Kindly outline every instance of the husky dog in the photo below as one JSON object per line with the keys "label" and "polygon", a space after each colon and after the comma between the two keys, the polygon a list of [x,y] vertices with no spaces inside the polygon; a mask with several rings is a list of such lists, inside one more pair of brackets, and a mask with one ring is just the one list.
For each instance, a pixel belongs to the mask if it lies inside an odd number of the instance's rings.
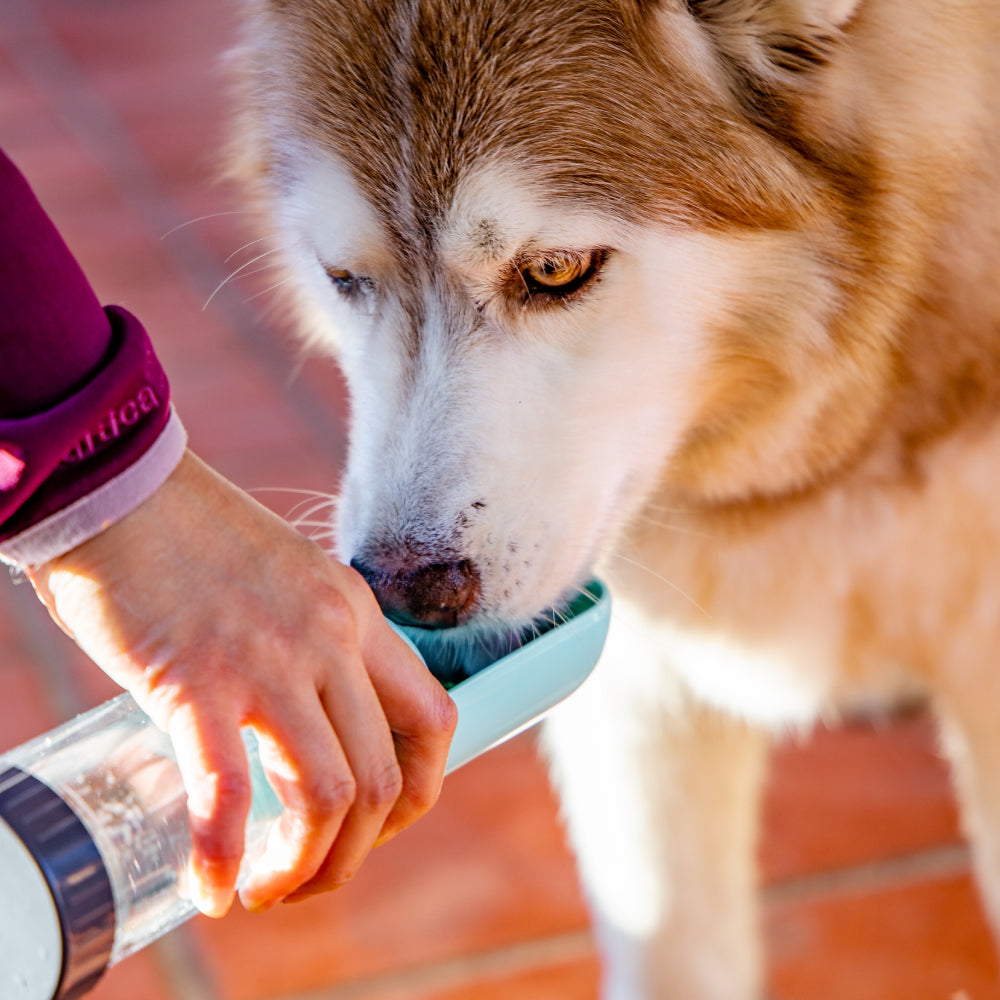
{"label": "husky dog", "polygon": [[770,735],[861,703],[924,695],[933,702],[953,761],[987,913],[1000,928],[1000,4],[954,0],[247,0],[245,163],[270,211],[311,337],[337,351],[350,388],[354,423],[338,524],[340,553],[365,575],[390,615],[429,626],[517,627],[570,597],[596,566],[610,580],[617,608],[608,650],[592,681],[548,723],[545,741],[605,957],[605,995],[616,1000],[746,1000],[760,994],[753,865],[758,794]]}

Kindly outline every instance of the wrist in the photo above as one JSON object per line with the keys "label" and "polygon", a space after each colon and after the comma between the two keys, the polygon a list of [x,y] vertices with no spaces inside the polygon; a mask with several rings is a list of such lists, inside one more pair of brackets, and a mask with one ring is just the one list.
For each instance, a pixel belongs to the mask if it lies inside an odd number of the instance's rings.
{"label": "wrist", "polygon": [[186,449],[186,433],[176,414],[171,410],[170,417],[157,439],[139,458],[115,477],[79,499],[21,532],[0,542],[0,559],[22,570],[48,562],[78,546],[108,529],[152,496],[175,470],[181,461]]}

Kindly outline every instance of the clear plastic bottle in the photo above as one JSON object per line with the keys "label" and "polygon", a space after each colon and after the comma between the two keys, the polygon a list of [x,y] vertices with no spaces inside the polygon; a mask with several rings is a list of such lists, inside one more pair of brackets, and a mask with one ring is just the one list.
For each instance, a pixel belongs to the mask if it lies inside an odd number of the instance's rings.
{"label": "clear plastic bottle", "polygon": [[[17,987],[12,1000],[46,1000],[76,996],[89,989],[104,968],[127,957],[191,917],[197,911],[187,892],[187,865],[191,847],[184,789],[169,738],[158,729],[127,693],[0,757],[0,818],[26,846],[39,869],[37,895],[51,895],[63,937],[69,938],[69,948],[64,943],[58,994],[50,989],[53,946],[47,947],[39,969],[34,962],[17,974],[24,983],[4,983],[4,970],[26,961],[37,933],[21,922],[26,941],[19,944],[17,930],[6,926],[0,942],[0,989]],[[258,853],[282,807],[263,774],[252,729],[243,732],[254,793],[246,833],[246,858]],[[4,853],[0,845],[0,889],[3,885]],[[45,907],[38,901],[28,911],[44,913]]]}
{"label": "clear plastic bottle", "polygon": [[[73,1000],[87,992],[107,968],[142,948],[195,914],[186,886],[190,845],[185,793],[169,739],[126,693],[19,747],[0,756],[0,999],[5,1000]],[[583,681],[597,662],[607,633],[610,601],[602,584],[595,580],[549,629],[534,627],[528,636],[510,637],[499,647],[455,634],[468,675],[449,689],[460,716],[446,767],[448,773],[535,721]],[[283,807],[265,778],[252,729],[243,731],[252,785],[252,804],[246,830],[244,861],[257,857]],[[408,629],[404,636],[437,676],[456,674],[454,650],[442,649],[439,635]]]}

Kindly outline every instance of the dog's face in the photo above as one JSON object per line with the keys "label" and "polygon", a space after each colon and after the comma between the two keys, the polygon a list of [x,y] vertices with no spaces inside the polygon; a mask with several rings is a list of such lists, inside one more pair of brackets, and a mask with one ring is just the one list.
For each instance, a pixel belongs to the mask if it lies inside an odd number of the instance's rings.
{"label": "dog's face", "polygon": [[858,112],[837,62],[841,27],[850,12],[843,0],[763,4],[737,0],[570,0],[566,2],[261,0],[253,21],[251,145],[301,301],[308,302],[315,336],[336,345],[351,390],[352,440],[340,513],[340,555],[359,564],[391,612],[430,624],[482,621],[522,622],[574,591],[618,528],[658,486],[685,504],[729,503],[801,490],[851,456],[878,411],[893,359],[888,334],[895,292],[880,287],[893,263],[890,211],[873,180],[874,167],[853,126]]}

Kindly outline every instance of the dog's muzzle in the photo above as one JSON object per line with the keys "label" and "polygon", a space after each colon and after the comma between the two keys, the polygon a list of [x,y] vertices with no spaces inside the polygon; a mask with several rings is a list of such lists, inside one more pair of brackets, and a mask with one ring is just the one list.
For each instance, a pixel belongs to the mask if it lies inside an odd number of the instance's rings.
{"label": "dog's muzzle", "polygon": [[475,604],[480,592],[480,576],[473,563],[467,560],[426,565],[394,572],[386,572],[359,559],[351,559],[351,566],[361,574],[373,591],[384,614],[397,623],[428,628],[453,628],[465,620],[466,614]]}

